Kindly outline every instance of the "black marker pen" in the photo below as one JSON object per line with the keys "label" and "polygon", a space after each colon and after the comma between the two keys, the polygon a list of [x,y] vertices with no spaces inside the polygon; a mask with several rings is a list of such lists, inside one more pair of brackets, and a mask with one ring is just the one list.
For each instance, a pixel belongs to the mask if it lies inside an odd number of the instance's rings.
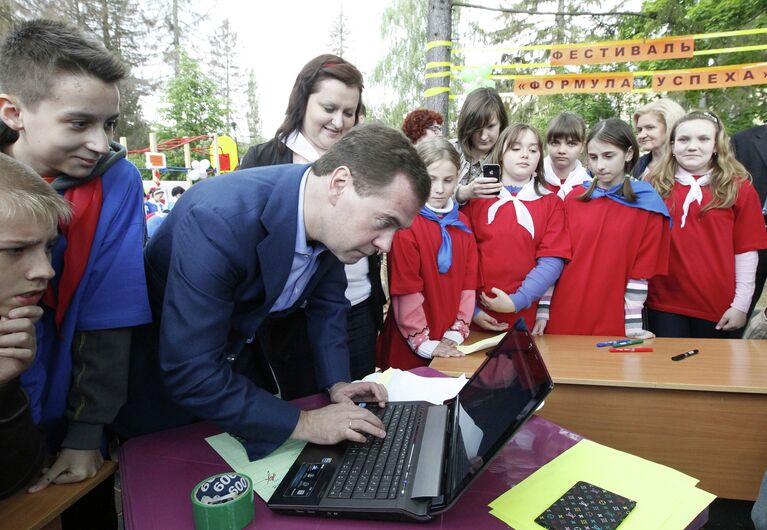
{"label": "black marker pen", "polygon": [[687,358],[691,356],[695,355],[699,353],[699,349],[694,349],[678,355],[676,355],[671,357],[671,360],[675,361],[679,361]]}

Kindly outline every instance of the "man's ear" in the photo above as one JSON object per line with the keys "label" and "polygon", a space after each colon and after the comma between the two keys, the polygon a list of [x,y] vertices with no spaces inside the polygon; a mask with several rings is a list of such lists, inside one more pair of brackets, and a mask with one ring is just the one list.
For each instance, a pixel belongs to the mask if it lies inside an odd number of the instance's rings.
{"label": "man's ear", "polygon": [[23,129],[23,121],[21,117],[21,107],[16,97],[3,93],[0,96],[0,120],[13,130],[18,131]]}
{"label": "man's ear", "polygon": [[331,204],[335,206],[343,193],[353,185],[351,170],[346,166],[339,166],[328,176],[329,180],[328,194]]}

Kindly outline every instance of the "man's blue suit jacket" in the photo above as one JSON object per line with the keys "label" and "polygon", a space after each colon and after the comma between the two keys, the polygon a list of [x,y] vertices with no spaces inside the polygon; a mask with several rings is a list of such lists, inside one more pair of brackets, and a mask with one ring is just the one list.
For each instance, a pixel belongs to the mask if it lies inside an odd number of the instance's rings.
{"label": "man's blue suit jacket", "polygon": [[[232,369],[231,362],[253,338],[285,286],[294,256],[300,181],[308,165],[282,165],[242,170],[201,182],[184,194],[150,241],[145,254],[155,322],[161,309],[159,359],[164,384],[172,399],[198,417],[211,421],[246,440],[245,446],[251,457],[267,454],[286,440],[295,428],[299,415],[296,407],[275,397]],[[347,284],[343,265],[328,250],[318,257],[318,268],[293,308],[305,305],[310,341],[312,345],[318,388],[326,388],[340,381],[349,381],[349,357],[346,336],[348,302],[344,295]]]}

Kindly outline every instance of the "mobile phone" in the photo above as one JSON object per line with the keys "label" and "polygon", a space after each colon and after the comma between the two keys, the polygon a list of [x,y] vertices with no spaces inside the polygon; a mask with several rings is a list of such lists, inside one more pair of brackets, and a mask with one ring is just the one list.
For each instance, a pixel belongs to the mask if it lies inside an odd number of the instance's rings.
{"label": "mobile phone", "polygon": [[483,176],[487,178],[491,178],[500,183],[500,164],[484,164],[482,167]]}

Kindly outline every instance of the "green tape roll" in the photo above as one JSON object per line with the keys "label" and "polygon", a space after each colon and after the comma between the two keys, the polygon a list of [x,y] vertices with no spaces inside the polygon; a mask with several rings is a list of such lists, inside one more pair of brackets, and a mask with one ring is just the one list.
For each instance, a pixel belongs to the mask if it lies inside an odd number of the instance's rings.
{"label": "green tape roll", "polygon": [[205,479],[196,485],[191,493],[195,530],[240,530],[249,524],[254,516],[253,490],[251,480],[245,475],[231,472],[215,475]]}

